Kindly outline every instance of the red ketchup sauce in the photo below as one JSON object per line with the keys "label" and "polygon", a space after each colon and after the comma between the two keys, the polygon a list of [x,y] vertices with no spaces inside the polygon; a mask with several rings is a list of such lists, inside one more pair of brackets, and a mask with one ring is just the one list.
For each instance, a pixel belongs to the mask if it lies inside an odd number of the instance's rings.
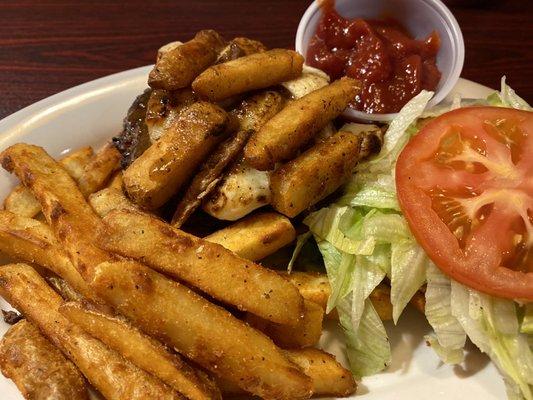
{"label": "red ketchup sauce", "polygon": [[310,42],[306,57],[306,63],[327,73],[333,81],[344,75],[358,79],[362,82],[362,89],[351,104],[352,108],[369,113],[397,113],[406,103],[423,89],[434,91],[438,85],[441,75],[436,65],[436,58],[440,45],[440,39],[435,30],[426,40],[416,40],[410,37],[405,28],[393,19],[369,20],[344,18],[337,13],[331,1],[322,2],[323,15],[316,32]]}

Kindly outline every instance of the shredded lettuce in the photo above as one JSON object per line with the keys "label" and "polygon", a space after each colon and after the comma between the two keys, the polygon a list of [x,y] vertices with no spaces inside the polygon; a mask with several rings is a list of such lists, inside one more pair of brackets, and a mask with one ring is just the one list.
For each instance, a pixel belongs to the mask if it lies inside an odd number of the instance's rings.
{"label": "shredded lettuce", "polygon": [[524,306],[524,314],[520,329],[522,333],[524,333],[532,336],[532,340],[533,338],[533,303],[529,303]]}
{"label": "shredded lettuce", "polygon": [[463,349],[466,339],[466,334],[456,317],[453,316],[451,306],[451,280],[445,275],[430,261],[427,270],[427,285],[425,295],[426,302],[425,307],[425,314],[430,324],[434,330],[434,335],[425,338],[442,360],[444,362],[450,364],[456,364],[462,362],[464,357]]}
{"label": "shredded lettuce", "polygon": [[451,281],[451,308],[453,316],[457,319],[470,339],[480,350],[488,355],[503,375],[509,399],[518,399],[533,400],[533,354],[529,345],[527,337],[519,332],[519,323],[516,311],[517,305],[512,301],[498,298],[487,295],[466,287],[454,281]]}
{"label": "shredded lettuce", "polygon": [[496,92],[489,96],[487,99],[490,105],[502,107],[508,107],[528,111],[532,111],[533,109],[526,101],[516,94],[514,90],[506,84],[506,78],[504,75],[501,80],[501,88],[500,93]]}
{"label": "shredded lettuce", "polygon": [[313,234],[309,231],[298,236],[296,242],[295,248],[292,255],[287,267],[287,270],[289,274],[291,273],[295,263],[303,247],[312,235]]}

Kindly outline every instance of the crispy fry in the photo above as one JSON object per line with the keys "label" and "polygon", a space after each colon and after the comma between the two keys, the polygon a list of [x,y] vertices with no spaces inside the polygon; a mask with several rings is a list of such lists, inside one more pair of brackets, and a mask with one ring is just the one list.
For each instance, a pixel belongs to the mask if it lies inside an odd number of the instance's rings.
{"label": "crispy fry", "polygon": [[295,238],[296,234],[295,230],[290,221],[285,217],[277,213],[269,212],[253,215],[245,218],[204,238],[206,240],[213,243],[217,243],[230,250],[243,258],[254,261],[260,260],[292,242]]}
{"label": "crispy fry", "polygon": [[44,337],[34,325],[25,320],[21,320],[6,332],[0,344],[0,369],[5,376],[13,380],[25,398],[39,400],[51,399],[58,400],[82,400],[89,399],[87,388],[84,378],[72,362],[66,359],[60,351],[48,340]]}
{"label": "crispy fry", "polygon": [[173,125],[164,136],[151,146],[124,171],[123,176],[125,189],[134,203],[146,209],[155,209],[164,204],[191,176],[200,163],[204,160],[213,148],[225,138],[227,132],[226,127],[229,121],[228,115],[220,108],[212,104],[204,102],[198,102],[182,110]]}
{"label": "crispy fry", "polygon": [[106,144],[85,166],[83,172],[79,178],[78,183],[80,190],[85,197],[103,188],[109,180],[114,172],[119,169],[120,165],[121,154],[119,152],[113,144]]}
{"label": "crispy fry", "polygon": [[[269,173],[251,168],[240,157],[228,170],[221,182],[214,190],[209,199],[205,202],[203,207],[206,212],[219,219],[232,220],[237,220],[254,210],[270,202],[270,180]],[[235,112],[241,129],[256,131],[284,107],[284,99],[280,94],[274,91],[266,91],[246,99]]]}
{"label": "crispy fry", "polygon": [[301,316],[304,301],[294,286],[280,277],[274,272],[239,257],[218,244],[206,241],[179,230],[154,217],[148,215],[126,210],[114,210],[103,219],[105,228],[98,242],[104,248],[124,256],[140,260],[156,270],[184,281],[219,300],[235,306],[239,309],[251,312],[268,320],[289,325],[296,325]]}
{"label": "crispy fry", "polygon": [[294,157],[299,149],[311,140],[315,134],[331,120],[340,114],[354,97],[359,89],[359,82],[350,78],[344,77],[324,87],[314,91],[290,103],[251,137],[244,150],[245,160],[252,166],[261,170],[272,170],[276,162],[285,161]]}
{"label": "crispy fry", "polygon": [[272,206],[281,213],[289,217],[294,217],[311,206],[332,193],[349,179],[358,161],[361,141],[360,137],[348,132],[338,132],[338,133],[318,144],[276,170],[271,176]]}
{"label": "crispy fry", "polygon": [[19,216],[4,210],[0,211],[0,252],[14,259],[26,262],[36,263],[48,269],[61,277],[66,281],[78,292],[82,294],[87,298],[96,301],[98,300],[90,289],[79,273],[72,264],[67,254],[63,251],[49,226],[33,219]]}
{"label": "crispy fry", "polygon": [[92,385],[100,391],[109,400],[137,399],[178,399],[183,398],[153,376],[136,367],[117,353],[89,335],[76,325],[69,321],[57,311],[63,301],[30,266],[23,264],[12,264],[0,267],[0,294],[12,305],[24,314],[26,318],[37,326],[43,334],[67,356],[80,370]]}
{"label": "crispy fry", "polygon": [[242,37],[238,37],[231,40],[228,44],[220,53],[216,61],[216,64],[227,62],[248,55],[260,52],[266,51],[267,49],[261,42],[253,40],[248,38]]}
{"label": "crispy fry", "polygon": [[286,354],[292,361],[300,366],[306,375],[310,376],[313,383],[313,393],[317,395],[324,396],[346,397],[355,393],[357,386],[352,374],[336,361],[335,357],[323,351],[317,349],[309,348],[293,351],[287,351]]}
{"label": "crispy fry", "polygon": [[[8,195],[4,201],[4,209],[25,217],[35,217],[41,210],[41,205],[29,189],[20,184]],[[60,163],[74,180],[78,181],[82,175],[85,166],[93,156],[93,151],[91,147],[85,147],[72,152],[61,160]]]}
{"label": "crispy fry", "polygon": [[179,203],[172,218],[172,225],[178,228],[182,226],[190,216],[200,205],[204,198],[210,194],[221,179],[221,175],[226,166],[231,163],[240,152],[251,134],[251,130],[240,130],[235,135],[227,139],[219,145],[217,149],[210,155],[193,179],[186,192]]}
{"label": "crispy fry", "polygon": [[209,67],[192,82],[192,89],[202,97],[214,101],[218,101],[253,90],[266,88],[294,78],[301,74],[304,59],[301,55],[293,51],[284,49],[275,49],[249,55]]}
{"label": "crispy fry", "polygon": [[251,314],[247,314],[246,321],[255,328],[263,332],[268,336],[279,346],[286,349],[294,349],[314,346],[318,344],[322,331],[322,325],[324,313],[323,309],[318,305],[309,301],[305,301],[303,317],[296,326],[291,326],[273,323]]}
{"label": "crispy fry", "polygon": [[64,300],[69,301],[86,301],[86,299],[71,286],[62,278],[56,275],[51,274],[48,276],[44,276],[46,281]]}
{"label": "crispy fry", "polygon": [[228,311],[212,304],[191,290],[138,263],[130,261],[98,264],[91,286],[114,307],[147,333],[159,339],[218,376],[222,376],[236,383],[243,389],[266,399],[302,399],[310,397],[311,382],[298,368],[291,364],[269,339],[232,316]]}
{"label": "crispy fry", "polygon": [[221,399],[220,393],[214,382],[204,373],[194,369],[184,362],[179,356],[168,351],[161,343],[137,330],[126,321],[118,317],[110,316],[98,311],[92,310],[81,304],[72,302],[63,304],[60,308],[60,312],[72,322],[78,325],[88,333],[119,353],[134,364],[155,376],[191,400],[200,400]]}
{"label": "crispy fry", "polygon": [[16,144],[3,151],[0,156],[0,161],[5,169],[16,174],[23,184],[30,189],[41,204],[45,216],[57,238],[63,245],[76,269],[83,275],[91,274],[90,268],[100,262],[109,260],[112,256],[94,245],[94,236],[101,224],[100,220],[88,204],[75,183],[62,167],[40,147],[26,144]]}
{"label": "crispy fry", "polygon": [[123,183],[122,172],[121,170],[117,171],[116,171],[110,179],[107,185],[107,188],[110,188],[122,190]]}
{"label": "crispy fry", "polygon": [[158,89],[175,90],[189,86],[194,79],[205,69],[216,61],[219,51],[221,51],[225,44],[224,39],[216,32],[212,30],[204,30],[197,33],[193,39],[181,45],[173,46],[167,51],[162,52],[149,76],[148,83],[152,88]]}
{"label": "crispy fry", "polygon": [[91,206],[100,217],[103,217],[113,210],[118,209],[124,209],[140,211],[139,208],[128,199],[126,197],[121,189],[107,188],[89,196],[89,203]]}

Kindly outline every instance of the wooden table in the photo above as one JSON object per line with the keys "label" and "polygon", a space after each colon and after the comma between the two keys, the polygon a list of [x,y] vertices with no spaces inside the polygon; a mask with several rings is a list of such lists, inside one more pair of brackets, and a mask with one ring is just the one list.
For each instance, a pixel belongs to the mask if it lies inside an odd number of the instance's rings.
{"label": "wooden table", "polygon": [[[308,5],[309,0],[202,0],[188,1],[182,0],[153,2],[141,0],[118,1],[74,0],[20,0],[16,1],[0,0],[0,119],[36,101],[75,85],[116,72],[153,63],[157,48],[164,43],[179,39],[188,39],[200,28],[214,28],[228,38],[238,35],[243,35],[258,39],[271,47],[292,47],[299,19]],[[532,0],[447,0],[456,16],[464,33],[466,45],[466,60],[462,76],[492,87],[498,88],[501,75],[506,74],[509,82],[526,100],[533,103],[533,47]]]}

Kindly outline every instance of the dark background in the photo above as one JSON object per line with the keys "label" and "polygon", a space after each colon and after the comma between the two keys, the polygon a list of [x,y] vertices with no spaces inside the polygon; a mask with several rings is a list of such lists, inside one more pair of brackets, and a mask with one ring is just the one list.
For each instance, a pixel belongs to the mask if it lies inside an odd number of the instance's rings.
{"label": "dark background", "polygon": [[[112,73],[153,63],[158,46],[173,40],[187,40],[199,29],[212,28],[229,38],[239,35],[259,39],[270,47],[293,47],[295,34],[299,20],[310,0],[275,1],[259,0],[143,1],[139,0],[121,1],[56,1],[48,0],[10,1],[0,0],[0,119],[36,101],[75,85]],[[533,0],[447,0],[448,4],[458,20],[464,34],[466,46],[466,59],[462,76],[494,88],[498,88],[501,75],[506,74],[512,87],[529,102],[533,102],[533,23]]]}

